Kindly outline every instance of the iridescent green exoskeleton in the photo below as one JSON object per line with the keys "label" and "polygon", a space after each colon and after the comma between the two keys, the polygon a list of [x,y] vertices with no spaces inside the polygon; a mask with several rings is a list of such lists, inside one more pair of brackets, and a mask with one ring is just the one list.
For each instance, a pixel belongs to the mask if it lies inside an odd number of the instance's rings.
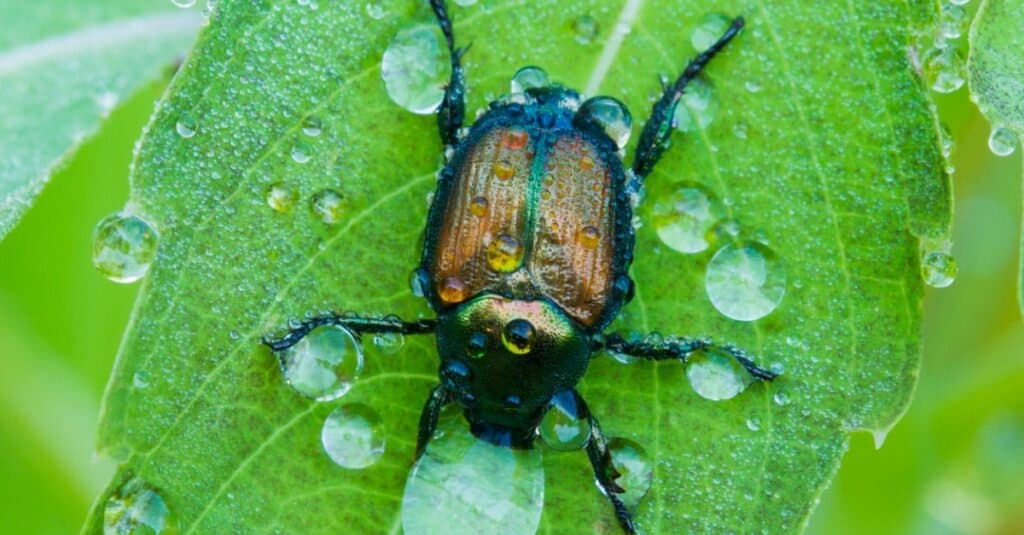
{"label": "iridescent green exoskeleton", "polygon": [[[308,320],[281,339],[266,342],[279,353],[292,346],[318,325],[336,324],[357,333],[435,334],[440,361],[439,382],[428,398],[420,419],[417,455],[422,454],[435,429],[441,409],[449,403],[459,403],[474,435],[495,444],[516,448],[531,448],[544,415],[552,408],[587,423],[590,433],[580,444],[587,454],[598,482],[613,505],[620,524],[629,533],[636,532],[630,513],[622,502],[605,435],[575,387],[596,351],[603,349],[650,360],[686,359],[695,351],[711,347],[709,339],[668,337],[659,342],[634,342],[604,331],[633,294],[633,282],[628,273],[634,252],[633,205],[644,180],[668,147],[674,111],[688,83],[740,32],[744,21],[737,17],[719,40],[691,61],[675,82],[665,87],[641,133],[631,169],[625,167],[621,155],[630,130],[630,114],[623,104],[607,96],[583,100],[574,90],[553,85],[533,88],[496,100],[464,134],[464,73],[444,0],[430,0],[450,52],[452,72],[438,115],[440,135],[447,157],[429,213],[421,262],[415,273],[416,284],[437,314],[437,319],[406,322],[392,316],[381,318],[332,315]],[[758,367],[741,350],[722,346],[757,379],[770,380],[775,374]]]}

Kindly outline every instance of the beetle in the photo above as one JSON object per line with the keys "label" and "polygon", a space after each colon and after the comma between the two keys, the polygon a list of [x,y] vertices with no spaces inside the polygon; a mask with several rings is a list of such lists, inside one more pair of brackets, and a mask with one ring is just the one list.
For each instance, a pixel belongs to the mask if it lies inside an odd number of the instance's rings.
{"label": "beetle", "polygon": [[432,320],[404,321],[394,316],[378,317],[329,314],[307,320],[277,340],[263,340],[276,353],[286,350],[319,325],[337,325],[356,333],[434,334],[440,359],[439,384],[432,389],[420,416],[416,455],[418,460],[434,433],[442,407],[454,403],[460,405],[474,435],[491,443],[514,448],[532,448],[542,417],[555,408],[589,425],[585,448],[597,481],[614,508],[617,519],[626,533],[636,533],[635,525],[622,499],[606,436],[576,388],[594,354],[602,349],[654,361],[676,359],[685,362],[694,351],[716,347],[730,354],[757,380],[772,380],[776,374],[757,366],[745,352],[733,346],[714,346],[709,339],[668,337],[658,341],[635,341],[604,331],[633,296],[634,284],[628,273],[634,250],[633,204],[644,180],[667,149],[674,127],[671,119],[686,87],[743,28],[743,18],[737,17],[715,44],[693,58],[672,85],[666,84],[642,130],[631,168],[623,163],[623,138],[613,129],[625,122],[628,136],[629,111],[618,100],[599,96],[581,103],[577,91],[556,85],[537,87],[494,101],[467,131],[462,129],[465,118],[465,78],[461,59],[466,50],[457,48],[445,0],[429,1],[447,44],[452,71],[437,113],[439,134],[447,156],[428,214],[422,256],[413,280],[438,316]]}

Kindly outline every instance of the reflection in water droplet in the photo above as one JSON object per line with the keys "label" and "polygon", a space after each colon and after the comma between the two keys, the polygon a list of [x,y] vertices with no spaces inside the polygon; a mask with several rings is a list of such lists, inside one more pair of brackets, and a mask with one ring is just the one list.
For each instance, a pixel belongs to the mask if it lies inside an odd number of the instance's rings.
{"label": "reflection in water droplet", "polygon": [[753,321],[761,318],[772,312],[782,300],[786,290],[786,274],[781,262],[770,248],[759,242],[750,241],[727,245],[718,251],[708,264],[705,282],[706,291],[712,304],[725,316],[740,321]]}
{"label": "reflection in water droplet", "polygon": [[344,201],[341,194],[333,190],[326,189],[320,191],[313,195],[310,206],[313,213],[323,222],[330,225],[339,222],[344,212]]}
{"label": "reflection in water droplet", "polygon": [[1008,156],[1014,152],[1018,141],[1016,134],[1008,128],[1000,126],[995,126],[991,132],[988,141],[988,146],[993,153],[998,156]]}
{"label": "reflection in water droplet", "polygon": [[362,469],[371,466],[383,455],[385,448],[385,436],[379,415],[370,407],[360,404],[345,404],[332,411],[323,424],[321,439],[324,449],[330,459],[341,467],[351,469]]}
{"label": "reflection in water droplet", "polygon": [[547,87],[550,83],[547,72],[539,67],[533,66],[527,66],[518,70],[513,76],[511,80],[511,94],[520,94],[529,89]]}
{"label": "reflection in water droplet", "polygon": [[192,138],[196,133],[196,123],[194,118],[188,113],[182,113],[179,117],[178,121],[175,124],[175,132],[181,137],[185,139]]}
{"label": "reflection in water droplet", "polygon": [[599,96],[586,101],[577,112],[578,116],[588,116],[602,128],[605,132],[616,144],[619,148],[623,148],[628,142],[631,135],[632,119],[629,111],[623,103],[611,97]]}
{"label": "reflection in water droplet", "polygon": [[318,117],[310,116],[303,121],[302,130],[305,135],[312,137],[316,137],[320,135],[322,131],[322,122]]}
{"label": "reflection in water droplet", "polygon": [[954,281],[958,273],[958,267],[955,258],[949,254],[941,251],[933,251],[925,254],[921,264],[922,276],[927,285],[937,288],[944,288],[950,286]]}
{"label": "reflection in water droplet", "polygon": [[678,185],[668,198],[659,199],[653,207],[655,231],[664,244],[672,249],[684,253],[695,253],[703,251],[709,247],[708,233],[717,222],[724,217],[725,211],[719,199],[699,183],[685,182]]}
{"label": "reflection in water droplet", "polygon": [[487,255],[488,265],[495,271],[505,273],[509,273],[518,269],[522,262],[524,253],[524,249],[522,243],[514,237],[507,234],[499,234],[488,246],[486,251]]}
{"label": "reflection in water droplet", "polygon": [[701,20],[691,35],[691,43],[697,52],[702,52],[712,46],[725,32],[731,24],[731,19],[720,13],[707,13]]}
{"label": "reflection in water droplet", "polygon": [[459,419],[443,419],[439,428],[441,436],[430,442],[424,455],[417,462],[407,479],[401,506],[402,526],[405,535],[431,535],[442,533],[449,535],[534,535],[539,525],[544,499],[544,476],[541,449],[520,450],[496,446],[475,438]]}
{"label": "reflection in water droplet", "polygon": [[709,400],[716,401],[731,399],[746,389],[753,380],[749,373],[732,356],[717,350],[709,349],[697,352],[687,358],[686,375],[695,392],[702,397]]}
{"label": "reflection in water droplet", "polygon": [[121,213],[117,213],[107,216],[98,223],[93,234],[92,260],[95,268],[111,281],[121,283],[131,283],[143,277],[148,270],[156,254],[158,245],[158,236],[153,226],[137,216]]}
{"label": "reflection in water droplet", "polygon": [[289,385],[305,396],[321,401],[327,401],[339,398],[350,390],[361,371],[363,366],[363,348],[350,331],[341,326],[326,325],[315,328],[296,344],[280,354],[283,374]]}
{"label": "reflection in water droplet", "polygon": [[572,26],[577,41],[582,44],[590,44],[596,37],[599,30],[599,26],[596,20],[592,17],[588,15],[583,15],[578,17],[573,21]]}
{"label": "reflection in water droplet", "polygon": [[390,355],[398,353],[404,345],[405,339],[403,333],[391,332],[386,333],[375,333],[372,340],[375,347],[382,353],[386,355]]}
{"label": "reflection in water droplet", "polygon": [[383,56],[381,72],[389,97],[402,108],[417,114],[429,114],[435,111],[443,99],[445,85],[450,75],[450,66],[446,50],[442,47],[440,38],[433,24],[422,24],[401,29],[390,42]]}
{"label": "reflection in water droplet", "polygon": [[298,196],[297,192],[290,185],[280,182],[272,185],[268,188],[266,202],[275,211],[281,213],[289,212],[297,202]]}
{"label": "reflection in water droplet", "polygon": [[129,480],[107,499],[104,509],[104,518],[103,531],[104,535],[170,535],[178,533],[175,516],[171,512],[162,496],[155,489],[137,477]]}
{"label": "reflection in water droplet", "polygon": [[591,425],[588,419],[579,417],[579,410],[572,395],[564,392],[555,398],[562,397],[559,403],[554,403],[544,416],[538,429],[540,438],[552,449],[560,451],[572,451],[581,449],[586,445],[591,433]]}
{"label": "reflection in water droplet", "polygon": [[924,71],[925,77],[933,90],[940,93],[951,93],[964,85],[964,61],[957,47],[953,46],[947,46],[943,48],[931,48],[926,56]]}
{"label": "reflection in water droplet", "polygon": [[701,78],[696,78],[688,86],[674,112],[673,119],[677,130],[684,132],[691,132],[708,127],[715,117],[719,106],[718,100],[714,93],[711,84]]}
{"label": "reflection in water droplet", "polygon": [[621,476],[614,481],[626,491],[617,495],[629,509],[635,509],[640,502],[649,491],[653,478],[653,467],[651,461],[643,447],[631,440],[619,437],[609,439],[608,446],[612,456],[612,464]]}

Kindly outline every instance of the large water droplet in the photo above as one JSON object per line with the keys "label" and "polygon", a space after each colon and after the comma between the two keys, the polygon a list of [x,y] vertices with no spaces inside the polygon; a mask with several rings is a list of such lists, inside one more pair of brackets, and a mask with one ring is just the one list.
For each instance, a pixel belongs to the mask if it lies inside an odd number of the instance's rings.
{"label": "large water droplet", "polygon": [[634,509],[649,491],[653,478],[653,467],[651,461],[643,447],[631,440],[619,437],[609,439],[608,445],[612,458],[612,464],[621,476],[614,481],[626,491],[617,495],[628,508]]}
{"label": "large water droplet", "polygon": [[753,379],[738,361],[730,355],[718,350],[708,349],[693,353],[687,360],[686,375],[695,392],[702,397],[709,400],[716,401],[731,399],[746,389]]}
{"label": "large water droplet", "polygon": [[158,245],[158,236],[153,226],[137,216],[123,213],[117,213],[106,217],[97,224],[93,236],[92,258],[94,267],[109,280],[120,283],[131,283],[143,277],[148,270],[156,254]]}
{"label": "large water droplet", "polygon": [[731,19],[720,13],[707,13],[701,20],[691,35],[691,42],[694,48],[698,52],[702,52],[708,49],[717,42],[720,37],[724,34],[731,24]]}
{"label": "large water droplet", "polygon": [[714,119],[717,113],[719,105],[710,83],[701,78],[696,78],[688,86],[686,91],[677,105],[673,117],[674,124],[676,129],[683,132],[693,132],[697,130],[706,128]]}
{"label": "large water droplet", "polygon": [[583,15],[578,17],[573,21],[572,26],[577,41],[582,44],[589,44],[595,39],[599,31],[599,26],[597,21],[592,17],[588,15]]}
{"label": "large water droplet", "polygon": [[706,290],[711,302],[721,313],[730,318],[741,321],[753,321],[763,317],[775,310],[785,295],[786,287],[786,274],[781,262],[770,248],[759,242],[748,241],[736,244],[729,244],[718,251],[708,264],[705,283]]}
{"label": "large water droplet", "polygon": [[350,331],[344,327],[332,325],[323,325],[315,328],[296,344],[283,352],[281,356],[281,364],[285,380],[296,390],[307,397],[322,401],[327,401],[339,398],[350,390],[361,371],[363,366],[363,348]]}
{"label": "large water droplet", "polygon": [[624,104],[616,99],[605,96],[600,96],[586,100],[577,113],[588,116],[596,122],[615,143],[619,148],[623,148],[628,142],[631,135],[632,121],[630,113]]}
{"label": "large water droplet", "polygon": [[523,450],[497,446],[475,438],[459,419],[443,419],[439,428],[440,435],[429,444],[424,455],[417,461],[406,482],[401,508],[402,524],[405,535],[431,535],[442,533],[449,535],[534,535],[538,528],[544,500],[544,473],[540,448]]}
{"label": "large water droplet", "polygon": [[114,493],[109,497],[105,505],[103,531],[104,535],[172,535],[178,533],[175,516],[171,512],[162,496],[155,489],[136,477],[127,481]]}
{"label": "large water droplet", "polygon": [[1016,134],[1008,128],[1000,126],[995,126],[991,132],[988,141],[988,146],[993,153],[998,156],[1008,156],[1014,152],[1018,141]]}
{"label": "large water droplet", "polygon": [[275,211],[281,213],[289,212],[293,208],[297,201],[298,195],[294,188],[287,184],[279,182],[272,185],[268,188],[266,202]]}
{"label": "large water droplet", "polygon": [[560,451],[570,451],[582,449],[587,443],[591,433],[591,426],[588,419],[579,417],[579,410],[571,394],[562,394],[562,403],[554,403],[544,416],[538,429],[540,438],[552,449]]}
{"label": "large water droplet", "polygon": [[964,73],[964,61],[957,47],[953,46],[947,46],[943,48],[932,48],[927,55],[924,70],[925,77],[933,90],[940,93],[950,93],[962,87],[965,82]]}
{"label": "large water droplet", "polygon": [[937,288],[942,288],[950,286],[954,281],[958,272],[958,267],[954,257],[947,253],[940,251],[933,251],[925,254],[921,265],[923,280],[930,286]]}
{"label": "large water droplet", "polygon": [[335,409],[325,420],[321,434],[321,440],[325,451],[330,459],[343,468],[354,469],[361,469],[371,466],[383,455],[385,448],[385,437],[379,415],[370,407],[360,404],[346,404]]}
{"label": "large water droplet", "polygon": [[532,66],[526,66],[518,70],[512,77],[510,90],[512,94],[521,94],[529,89],[547,87],[550,83],[547,72],[540,67]]}
{"label": "large water droplet", "polygon": [[323,222],[330,225],[339,222],[344,212],[344,200],[341,194],[336,191],[329,189],[323,189],[312,196],[310,206],[313,213]]}
{"label": "large water droplet", "polygon": [[444,94],[444,87],[450,75],[450,66],[447,55],[433,24],[421,24],[400,30],[390,42],[383,56],[381,72],[389,97],[397,104],[403,108],[417,114],[429,114],[434,112],[442,101]]}
{"label": "large water droplet", "polygon": [[669,197],[659,200],[653,208],[655,229],[662,242],[672,249],[684,253],[695,253],[703,251],[709,247],[708,233],[725,215],[724,207],[717,197],[700,184],[685,182],[678,185]]}

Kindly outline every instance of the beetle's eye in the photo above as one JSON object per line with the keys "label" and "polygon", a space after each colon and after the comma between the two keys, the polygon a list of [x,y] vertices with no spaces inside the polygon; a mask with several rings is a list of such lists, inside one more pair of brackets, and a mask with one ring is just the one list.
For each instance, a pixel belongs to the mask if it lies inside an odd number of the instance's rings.
{"label": "beetle's eye", "polygon": [[467,343],[467,354],[473,358],[481,358],[485,355],[487,347],[487,335],[482,332],[475,332],[470,337]]}
{"label": "beetle's eye", "polygon": [[611,97],[599,96],[590,99],[583,103],[576,115],[576,123],[596,124],[621,148],[627,144],[631,135],[632,123],[631,114],[623,103]]}
{"label": "beetle's eye", "polygon": [[511,352],[515,354],[521,355],[529,353],[535,336],[535,328],[529,321],[522,319],[514,319],[507,323],[502,334],[502,340],[505,347]]}

